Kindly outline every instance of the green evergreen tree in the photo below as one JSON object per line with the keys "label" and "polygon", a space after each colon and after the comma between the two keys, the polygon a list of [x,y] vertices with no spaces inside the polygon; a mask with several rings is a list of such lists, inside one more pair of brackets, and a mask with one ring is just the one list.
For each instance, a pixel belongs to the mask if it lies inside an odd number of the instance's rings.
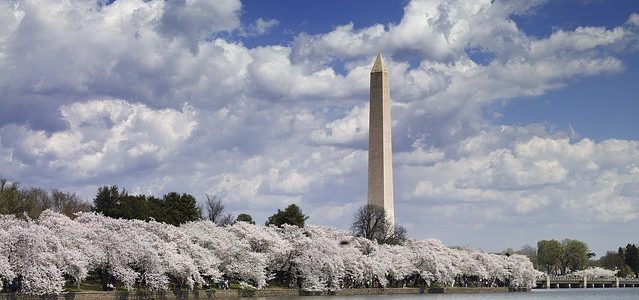
{"label": "green evergreen tree", "polygon": [[255,222],[253,220],[252,216],[249,215],[249,214],[241,213],[243,214],[239,214],[236,219],[236,222],[246,222],[250,224],[255,224]]}
{"label": "green evergreen tree", "polygon": [[119,205],[118,209],[120,218],[129,219],[148,220],[152,217],[151,210],[149,206],[149,201],[145,195],[125,195],[120,197]]}
{"label": "green evergreen tree", "polygon": [[201,219],[201,212],[197,205],[196,199],[191,195],[185,193],[181,195],[175,192],[171,192],[163,196],[164,209],[166,213],[165,219],[163,221],[168,224],[177,225],[184,223]]}
{"label": "green evergreen tree", "polygon": [[280,227],[284,224],[294,225],[300,227],[304,227],[305,222],[308,218],[308,216],[304,215],[300,207],[295,204],[291,204],[283,211],[279,209],[274,215],[270,216],[266,222],[266,225],[274,225]]}
{"label": "green evergreen tree", "polygon": [[128,195],[125,190],[120,191],[117,186],[104,186],[99,188],[96,196],[94,200],[94,210],[110,217],[116,218],[135,219],[148,221],[152,219],[161,222],[176,225],[201,219],[201,212],[197,205],[196,199],[191,195],[185,193],[181,195],[175,192],[167,193],[161,200],[152,196],[138,195]]}
{"label": "green evergreen tree", "polygon": [[163,199],[158,198],[153,196],[146,197],[149,209],[149,219],[152,219],[158,222],[164,222],[167,220],[169,212],[165,209]]}
{"label": "green evergreen tree", "polygon": [[7,179],[0,178],[0,214],[12,214],[17,216],[21,216],[24,212],[28,210],[23,200],[18,183],[13,183],[9,184]]}
{"label": "green evergreen tree", "polygon": [[95,211],[103,214],[103,215],[115,218],[122,218],[120,210],[120,200],[128,194],[123,190],[120,192],[118,187],[115,185],[111,186],[103,186],[99,188],[95,198],[93,202]]}
{"label": "green evergreen tree", "polygon": [[628,265],[633,272],[633,273],[638,274],[639,274],[639,250],[636,245],[632,244],[627,244],[625,251],[625,255],[624,260],[626,265]]}

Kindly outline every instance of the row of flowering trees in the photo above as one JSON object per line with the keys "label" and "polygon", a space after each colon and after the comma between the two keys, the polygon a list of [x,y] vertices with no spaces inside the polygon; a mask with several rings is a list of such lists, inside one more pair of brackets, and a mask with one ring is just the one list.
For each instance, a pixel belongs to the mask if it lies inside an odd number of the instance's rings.
{"label": "row of flowering trees", "polygon": [[399,246],[381,245],[336,229],[310,225],[304,228],[285,225],[281,228],[258,226],[241,221],[231,226],[221,227],[209,221],[189,222],[178,227],[153,221],[115,219],[94,213],[79,213],[75,219],[46,210],[37,220],[25,220],[6,215],[0,216],[0,278],[5,288],[9,287],[22,293],[41,295],[62,293],[65,284],[80,284],[90,274],[98,274],[128,289],[137,288],[160,290],[183,288],[206,287],[223,279],[230,279],[259,289],[274,281],[290,286],[299,286],[305,290],[329,290],[366,285],[383,286],[398,286],[406,283],[429,285],[436,282],[442,285],[460,284],[469,281],[516,286],[532,286],[538,273],[526,256],[514,255],[509,257],[464,249],[450,249],[437,240],[410,240]]}

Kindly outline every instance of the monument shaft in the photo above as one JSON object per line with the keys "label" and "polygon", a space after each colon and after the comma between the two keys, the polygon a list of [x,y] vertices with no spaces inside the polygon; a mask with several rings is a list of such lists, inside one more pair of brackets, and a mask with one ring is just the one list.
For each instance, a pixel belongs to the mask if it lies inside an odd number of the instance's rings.
{"label": "monument shaft", "polygon": [[380,53],[377,57],[370,74],[370,104],[369,127],[368,178],[368,204],[378,206],[384,208],[392,224],[394,224],[393,174],[392,167],[392,149],[391,126],[391,104],[388,72],[384,65],[383,60]]}

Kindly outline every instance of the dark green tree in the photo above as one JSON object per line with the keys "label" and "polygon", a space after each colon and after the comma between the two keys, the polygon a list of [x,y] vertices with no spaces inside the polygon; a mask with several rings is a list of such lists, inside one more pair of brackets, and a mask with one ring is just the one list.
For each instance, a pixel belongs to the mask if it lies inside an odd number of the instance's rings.
{"label": "dark green tree", "polygon": [[148,221],[152,219],[161,222],[176,225],[201,219],[201,210],[198,208],[196,199],[191,195],[185,193],[181,195],[175,192],[171,192],[165,195],[160,199],[152,196],[138,195],[130,195],[124,190],[120,191],[117,186],[104,186],[99,188],[96,196],[94,200],[94,210],[107,216],[115,218],[136,219]]}
{"label": "dark green tree", "polygon": [[624,252],[624,260],[625,264],[629,266],[633,273],[638,274],[639,274],[639,250],[636,245],[632,244],[627,244],[626,248]]}
{"label": "dark green tree", "polygon": [[255,223],[251,215],[243,213],[241,214],[239,214],[236,219],[236,222],[246,222],[250,224],[255,224]]}
{"label": "dark green tree", "polygon": [[555,273],[561,264],[561,260],[563,256],[563,249],[562,245],[559,241],[553,240],[542,240],[537,243],[537,260],[539,267],[543,267],[547,274],[551,274]]}
{"label": "dark green tree", "polygon": [[101,213],[106,216],[116,218],[122,218],[120,211],[120,200],[127,195],[125,190],[120,191],[117,185],[111,186],[103,186],[98,189],[96,196],[93,201],[93,206],[95,211]]}
{"label": "dark green tree", "polygon": [[9,183],[7,179],[3,178],[0,178],[0,214],[12,214],[20,217],[23,213],[28,211],[29,209],[24,200],[24,198],[20,190],[19,184],[15,183]]}
{"label": "dark green tree", "polygon": [[280,227],[284,224],[295,225],[299,227],[304,227],[305,222],[308,218],[308,216],[304,215],[300,207],[295,204],[291,204],[283,211],[279,209],[274,215],[270,216],[266,222],[266,225],[274,225]]}
{"label": "dark green tree", "polygon": [[201,212],[197,205],[196,199],[191,195],[185,193],[181,195],[175,192],[171,192],[164,195],[163,199],[166,216],[163,221],[168,224],[177,225],[188,222],[193,221],[201,220],[202,218]]}
{"label": "dark green tree", "polygon": [[171,212],[167,210],[164,204],[164,200],[153,196],[147,196],[146,199],[149,209],[149,220],[152,219],[159,222],[165,222],[169,218],[168,216]]}
{"label": "dark green tree", "polygon": [[135,219],[148,221],[150,218],[154,217],[151,212],[152,211],[149,205],[149,201],[145,195],[123,195],[119,197],[117,209],[117,217],[127,219]]}
{"label": "dark green tree", "polygon": [[620,256],[618,252],[612,251],[607,251],[605,255],[600,258],[598,262],[598,266],[610,270],[621,270],[624,266],[625,265],[624,258]]}

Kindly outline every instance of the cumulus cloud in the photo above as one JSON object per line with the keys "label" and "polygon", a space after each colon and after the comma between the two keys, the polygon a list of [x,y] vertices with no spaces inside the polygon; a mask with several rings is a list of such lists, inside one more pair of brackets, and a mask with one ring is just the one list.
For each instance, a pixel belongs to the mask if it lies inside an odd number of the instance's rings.
{"label": "cumulus cloud", "polygon": [[[637,141],[577,139],[574,134],[552,130],[545,124],[502,125],[484,115],[485,108],[550,93],[581,78],[623,72],[626,67],[622,54],[637,48],[637,13],[612,28],[582,26],[572,30],[560,29],[545,37],[530,36],[520,29],[512,16],[532,14],[543,1],[410,1],[398,22],[360,27],[350,22],[316,34],[300,33],[287,45],[244,46],[242,36],[268,34],[279,21],[262,18],[241,25],[242,4],[238,1],[160,1],[118,0],[106,6],[103,2],[67,0],[61,1],[5,1],[0,4],[0,162],[3,176],[15,176],[22,183],[72,189],[90,200],[98,184],[119,184],[136,192],[157,194],[176,189],[191,192],[201,199],[205,193],[223,195],[232,210],[249,210],[257,219],[267,217],[278,207],[294,202],[310,212],[314,222],[346,227],[354,208],[365,201],[369,71],[376,53],[382,50],[390,71],[393,102],[393,129],[397,212],[418,237],[465,228],[442,228],[438,224],[458,223],[476,230],[534,216],[543,221],[637,222],[638,213],[636,190],[639,176]],[[481,52],[488,60],[475,62],[472,51]]]}
{"label": "cumulus cloud", "polygon": [[[3,23],[8,23],[7,28],[15,28],[8,39],[0,46],[0,54],[3,72],[0,76],[0,87],[6,107],[1,118],[3,122],[38,122],[42,119],[51,119],[50,112],[59,106],[99,95],[138,101],[147,104],[178,108],[184,100],[196,104],[206,103],[212,106],[218,99],[227,99],[242,89],[241,79],[246,75],[246,66],[250,61],[247,48],[214,37],[218,31],[235,29],[239,5],[238,1],[117,1],[107,6],[98,6],[93,1],[18,1],[14,6],[3,5]],[[183,27],[170,26],[170,34],[162,30],[162,21],[166,14],[177,14]],[[48,111],[31,111],[31,119],[25,120],[29,115],[24,113],[24,103],[32,104],[46,101]],[[199,51],[192,51],[194,42]],[[29,105],[32,110],[39,106]]]}
{"label": "cumulus cloud", "polygon": [[195,108],[185,104],[181,111],[170,109],[154,110],[144,105],[129,103],[123,100],[94,100],[87,102],[82,102],[62,106],[59,112],[68,125],[65,130],[49,133],[42,130],[34,130],[26,126],[11,125],[1,128],[2,148],[11,149],[11,160],[18,164],[22,171],[49,172],[82,180],[88,177],[107,174],[114,176],[133,170],[137,172],[151,168],[167,158],[183,145],[197,125]]}
{"label": "cumulus cloud", "polygon": [[369,105],[364,106],[356,106],[344,117],[333,121],[327,124],[324,129],[319,129],[312,133],[311,139],[319,143],[330,144],[366,143],[368,136],[369,118],[368,120]]}
{"label": "cumulus cloud", "polygon": [[217,1],[195,0],[179,0],[164,2],[165,7],[159,22],[160,31],[169,36],[181,39],[187,43],[192,50],[196,50],[198,41],[210,36],[221,31],[230,31],[239,27],[240,23],[239,18],[241,3],[239,0],[225,0]]}
{"label": "cumulus cloud", "polygon": [[[417,168],[413,166],[403,168],[402,172],[430,175],[434,177],[415,181],[410,197],[436,203],[443,198],[449,201],[473,202],[477,206],[499,209],[509,208],[519,214],[545,214],[550,212],[542,209],[546,207],[552,210],[557,206],[547,207],[551,203],[566,208],[568,216],[576,220],[587,216],[604,222],[621,220],[630,221],[639,217],[639,198],[623,192],[626,186],[634,186],[638,180],[633,161],[639,158],[639,143],[635,141],[609,140],[599,143],[586,139],[572,142],[567,138],[535,135],[515,142],[499,134],[499,130],[471,138],[476,145],[483,145],[484,150],[468,152],[464,150],[470,141],[461,141],[459,149],[458,158]],[[488,140],[483,143],[477,140]],[[580,209],[571,210],[574,206]],[[496,141],[501,145],[495,146]]]}

